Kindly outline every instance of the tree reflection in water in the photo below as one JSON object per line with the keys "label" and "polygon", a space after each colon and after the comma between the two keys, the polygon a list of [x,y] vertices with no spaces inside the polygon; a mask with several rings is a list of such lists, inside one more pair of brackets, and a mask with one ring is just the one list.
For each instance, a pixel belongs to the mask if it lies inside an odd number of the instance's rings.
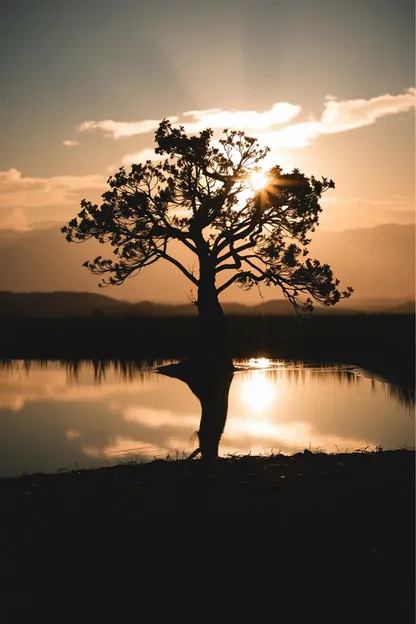
{"label": "tree reflection in water", "polygon": [[227,416],[229,392],[235,368],[229,362],[211,360],[207,359],[196,363],[192,361],[186,361],[161,367],[157,370],[162,374],[179,379],[188,385],[190,389],[200,402],[201,406],[201,419],[199,429],[197,433],[199,444],[198,448],[191,454],[190,458],[196,457],[199,452],[203,459],[209,462],[217,458],[220,440],[225,426]]}

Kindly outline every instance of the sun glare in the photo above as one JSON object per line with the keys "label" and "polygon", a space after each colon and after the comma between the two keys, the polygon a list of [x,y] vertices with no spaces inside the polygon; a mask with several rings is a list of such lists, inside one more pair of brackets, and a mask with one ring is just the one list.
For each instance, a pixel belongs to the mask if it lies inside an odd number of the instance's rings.
{"label": "sun glare", "polygon": [[244,403],[250,407],[254,412],[262,412],[272,403],[276,396],[276,390],[272,383],[260,371],[256,372],[244,380],[244,383],[241,389],[241,397]]}
{"label": "sun glare", "polygon": [[270,358],[261,357],[259,358],[250,358],[249,362],[248,363],[251,368],[257,368],[262,369],[270,367],[272,365]]}
{"label": "sun glare", "polygon": [[267,177],[265,173],[261,171],[256,171],[250,175],[249,181],[252,188],[256,191],[263,189],[266,186],[267,182]]}

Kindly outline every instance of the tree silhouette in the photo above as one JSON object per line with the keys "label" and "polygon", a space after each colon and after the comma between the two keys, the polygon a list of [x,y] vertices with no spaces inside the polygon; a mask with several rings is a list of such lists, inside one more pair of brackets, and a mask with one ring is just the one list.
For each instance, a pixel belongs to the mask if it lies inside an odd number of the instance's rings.
{"label": "tree silhouette", "polygon": [[[307,246],[311,242],[307,235],[315,230],[321,210],[319,200],[323,192],[335,186],[333,180],[309,178],[296,169],[286,176],[278,165],[267,171],[264,187],[256,190],[251,184],[251,175],[260,170],[260,164],[268,152],[268,148],[261,148],[256,139],[246,136],[243,132],[224,130],[222,137],[216,144],[211,129],[204,130],[196,136],[187,136],[183,127],[173,128],[168,120],[162,120],[155,135],[156,153],[167,158],[155,163],[133,164],[129,172],[122,168],[108,180],[110,189],[103,193],[101,206],[82,199],[80,214],[61,229],[68,241],[81,242],[95,237],[100,243],[109,242],[114,249],[115,260],[99,258],[84,264],[93,274],[109,277],[101,283],[119,285],[145,267],[163,259],[175,265],[197,289],[196,304],[201,322],[201,334],[206,346],[221,343],[224,331],[223,313],[218,296],[233,283],[246,290],[259,285],[278,286],[299,314],[311,311],[313,300],[330,307],[353,292],[351,288],[341,291],[329,265],[309,258]],[[176,240],[195,256],[198,268],[196,272],[171,253],[169,242]]]}

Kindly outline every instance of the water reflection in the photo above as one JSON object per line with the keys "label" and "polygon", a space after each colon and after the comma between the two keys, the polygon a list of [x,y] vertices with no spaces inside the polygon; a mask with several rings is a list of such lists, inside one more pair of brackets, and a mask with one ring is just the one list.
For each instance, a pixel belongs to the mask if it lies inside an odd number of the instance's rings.
{"label": "water reflection", "polygon": [[[84,362],[6,362],[0,365],[0,476],[20,474],[24,471],[56,471],[62,468],[90,467],[122,461],[189,454],[199,446],[208,459],[217,455],[219,441],[221,455],[278,451],[290,453],[309,447],[332,451],[381,446],[388,448],[414,445],[414,397],[349,367],[334,366],[323,368],[317,365],[265,360],[237,362],[235,373],[217,367],[181,370],[174,366],[164,370],[165,375],[155,372],[155,365],[166,366],[167,362],[92,361]],[[197,430],[199,438],[195,442],[192,437]]]}
{"label": "water reflection", "polygon": [[219,443],[224,430],[228,411],[228,400],[231,383],[233,378],[234,368],[228,364],[223,362],[201,361],[197,365],[191,360],[160,367],[157,371],[185,382],[201,404],[201,418],[199,428],[196,434],[199,441],[199,447],[190,455],[193,457],[200,453],[204,460],[211,461],[217,458]]}

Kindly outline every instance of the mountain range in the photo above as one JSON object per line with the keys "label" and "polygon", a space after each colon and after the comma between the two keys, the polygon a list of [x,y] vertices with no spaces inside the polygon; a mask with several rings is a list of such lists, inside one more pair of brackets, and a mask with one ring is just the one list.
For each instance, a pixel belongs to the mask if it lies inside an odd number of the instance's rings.
{"label": "mountain range", "polygon": [[[166,304],[147,301],[133,303],[114,299],[107,296],[89,293],[60,291],[49,293],[22,293],[0,292],[0,317],[48,318],[106,316],[116,317],[125,316],[147,316],[156,317],[179,316],[195,316],[198,312],[193,304]],[[415,305],[413,301],[401,302],[386,300],[357,300],[354,306],[346,309],[338,306],[327,308],[317,305],[315,313],[320,314],[339,314],[365,312],[398,314],[415,313]],[[288,300],[271,300],[260,304],[252,306],[235,303],[224,303],[223,307],[226,314],[240,315],[294,315],[294,309]]]}
{"label": "mountain range", "polygon": [[[82,266],[83,261],[100,255],[111,258],[111,248],[93,241],[82,244],[67,243],[57,226],[21,232],[10,230],[0,230],[0,290],[18,293],[68,291],[79,293],[104,294],[116,300],[127,302],[147,301],[162,304],[185,304],[195,296],[190,283],[176,268],[163,260],[147,268],[121,286],[103,290],[98,288],[99,279]],[[340,287],[353,286],[354,294],[349,300],[341,302],[336,308],[357,309],[365,299],[368,305],[379,300],[393,300],[396,306],[415,299],[415,229],[413,225],[388,224],[366,229],[345,230],[335,232],[317,231],[310,246],[311,256],[331,265],[335,275],[341,282]],[[246,293],[234,286],[224,292],[221,298],[222,302],[237,305],[264,305],[281,297],[281,293],[275,288],[262,288],[263,300],[255,288]],[[194,260],[183,255],[182,260],[188,266]],[[280,305],[288,304],[283,298]]]}

